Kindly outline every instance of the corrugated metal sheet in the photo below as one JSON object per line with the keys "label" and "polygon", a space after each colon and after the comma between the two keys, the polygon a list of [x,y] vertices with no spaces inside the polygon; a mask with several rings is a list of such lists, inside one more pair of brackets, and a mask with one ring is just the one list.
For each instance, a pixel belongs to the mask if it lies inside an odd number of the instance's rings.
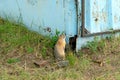
{"label": "corrugated metal sheet", "polygon": [[[90,36],[91,34],[96,34],[94,35],[100,34],[102,34],[97,37],[102,38],[103,38],[107,35],[101,33],[109,33],[115,31],[119,31],[120,29],[120,12],[119,14],[120,10],[120,0],[78,0],[80,3],[81,1],[85,3],[83,3],[77,7],[79,7],[83,6],[82,7],[81,9],[78,8],[78,12],[79,10],[78,14],[80,14],[84,13],[84,16],[83,14],[82,19],[79,19],[78,22],[78,24],[79,22],[78,27],[80,27],[80,29],[78,29],[79,34],[78,35]],[[77,43],[76,47],[77,51],[84,45],[88,42],[86,41],[90,41],[94,39],[94,36],[89,37],[80,37],[77,39]],[[80,21],[84,22],[83,25]],[[83,9],[85,10],[80,10]],[[85,21],[82,21],[83,20]],[[83,30],[85,31],[82,31]]]}
{"label": "corrugated metal sheet", "polygon": [[[85,22],[84,24],[85,24],[84,26],[85,28],[90,34],[94,33],[103,32],[107,31],[112,30],[120,29],[120,12],[119,14],[120,8],[120,0],[83,0],[85,1],[84,5],[85,3],[84,8],[84,14],[85,14],[84,18]],[[80,11],[81,12],[77,14],[79,14],[82,12]],[[81,5],[78,6],[81,7]],[[78,0],[80,1],[82,0]]]}

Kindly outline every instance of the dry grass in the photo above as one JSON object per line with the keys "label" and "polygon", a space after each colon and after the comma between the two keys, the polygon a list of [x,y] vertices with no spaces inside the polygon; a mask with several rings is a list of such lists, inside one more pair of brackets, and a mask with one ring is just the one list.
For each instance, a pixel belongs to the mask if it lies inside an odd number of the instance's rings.
{"label": "dry grass", "polygon": [[[66,67],[62,68],[56,68],[56,65],[54,61],[53,54],[53,46],[54,42],[49,37],[49,36],[44,37],[37,33],[33,32],[30,31],[23,26],[14,24],[4,20],[0,19],[0,80],[120,80],[120,38],[116,38],[112,37],[96,42],[96,40],[88,43],[87,47],[83,48],[78,54],[78,56],[73,55],[73,52],[69,51],[67,53],[67,58],[70,62],[70,65]],[[40,67],[40,68],[34,65],[34,61],[39,61],[42,60],[49,60],[52,62],[46,67]]]}

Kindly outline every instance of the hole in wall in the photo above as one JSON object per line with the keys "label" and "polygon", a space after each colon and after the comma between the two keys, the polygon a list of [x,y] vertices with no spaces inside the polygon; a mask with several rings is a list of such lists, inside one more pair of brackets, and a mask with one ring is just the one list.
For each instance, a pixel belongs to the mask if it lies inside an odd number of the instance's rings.
{"label": "hole in wall", "polygon": [[98,18],[95,18],[96,23],[98,20]]}
{"label": "hole in wall", "polygon": [[45,33],[46,32],[50,32],[49,33],[51,32],[51,28],[49,27],[48,27],[44,28]]}
{"label": "hole in wall", "polygon": [[74,51],[76,50],[76,40],[78,36],[76,34],[74,37],[70,37],[69,40],[69,44],[71,49]]}

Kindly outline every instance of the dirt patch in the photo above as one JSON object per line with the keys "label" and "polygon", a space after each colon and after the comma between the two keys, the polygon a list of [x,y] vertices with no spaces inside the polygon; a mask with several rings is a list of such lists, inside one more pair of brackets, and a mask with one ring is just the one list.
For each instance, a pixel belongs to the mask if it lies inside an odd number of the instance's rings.
{"label": "dirt patch", "polygon": [[99,49],[99,47],[96,53],[92,53],[94,52],[90,50],[92,49],[87,48],[83,48],[80,52],[84,54],[82,55],[87,55],[85,56],[91,60],[91,66],[89,66],[89,68],[84,72],[84,76],[86,80],[100,80],[98,79],[103,80],[115,80],[117,79],[113,76],[120,71],[119,67],[120,65],[120,45],[118,41],[119,41],[119,38],[115,38],[110,40],[105,40],[104,44],[105,42],[105,44],[103,48],[104,49]]}

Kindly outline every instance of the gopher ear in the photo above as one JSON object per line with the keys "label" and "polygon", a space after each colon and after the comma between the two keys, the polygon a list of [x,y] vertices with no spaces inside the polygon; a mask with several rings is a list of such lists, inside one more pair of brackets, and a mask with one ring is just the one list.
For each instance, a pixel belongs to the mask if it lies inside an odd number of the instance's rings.
{"label": "gopher ear", "polygon": [[63,32],[60,34],[66,36],[66,34],[67,33]]}

